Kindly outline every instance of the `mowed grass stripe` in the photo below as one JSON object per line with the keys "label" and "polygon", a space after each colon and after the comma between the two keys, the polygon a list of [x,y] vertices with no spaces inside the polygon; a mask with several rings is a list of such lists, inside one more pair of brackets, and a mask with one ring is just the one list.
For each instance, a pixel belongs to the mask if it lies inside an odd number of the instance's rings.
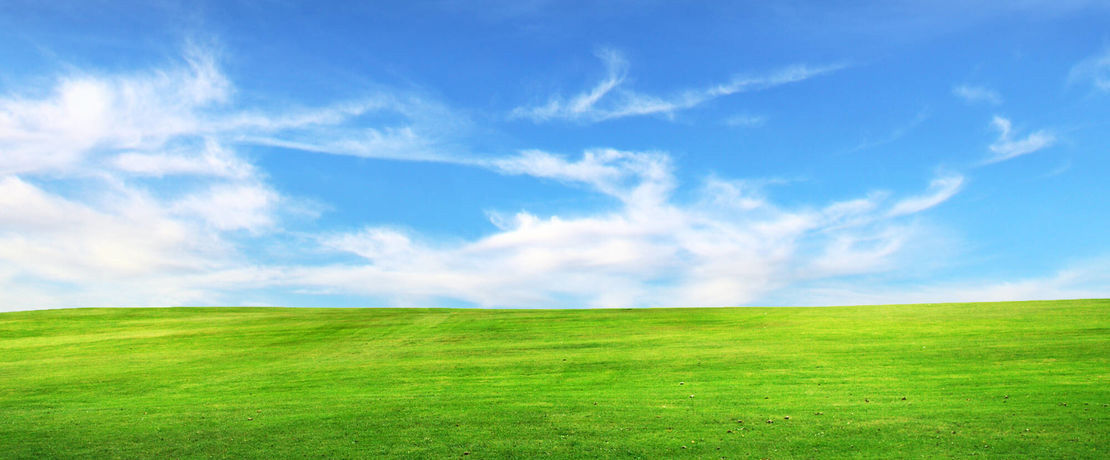
{"label": "mowed grass stripe", "polygon": [[404,457],[531,458],[535,457],[690,458],[962,457],[974,455],[1001,458],[1093,458],[1110,456],[1110,300],[846,307],[607,310],[310,309],[255,308],[82,309],[0,313],[0,458],[273,457]]}

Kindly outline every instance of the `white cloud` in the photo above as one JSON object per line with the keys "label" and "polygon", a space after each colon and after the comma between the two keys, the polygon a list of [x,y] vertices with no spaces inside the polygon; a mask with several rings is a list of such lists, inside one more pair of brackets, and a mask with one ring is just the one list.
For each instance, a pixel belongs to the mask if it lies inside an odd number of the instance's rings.
{"label": "white cloud", "polygon": [[760,116],[744,114],[736,114],[724,120],[725,125],[733,127],[756,127],[764,125],[768,119],[764,116]]}
{"label": "white cloud", "polygon": [[921,237],[912,226],[902,226],[892,225],[873,234],[841,234],[829,239],[824,248],[803,270],[807,278],[828,278],[849,275],[873,273],[895,269],[896,256],[908,242]]}
{"label": "white cloud", "polygon": [[587,150],[579,161],[569,162],[562,157],[535,150],[526,151],[517,156],[491,160],[485,166],[507,174],[524,174],[536,177],[583,183],[603,193],[617,198],[630,205],[653,205],[662,201],[674,186],[669,156],[659,153],[649,153],[628,152],[611,149]]}
{"label": "white cloud", "polygon": [[322,238],[322,246],[365,258],[365,262],[292,268],[285,282],[318,292],[352,293],[388,299],[391,304],[426,305],[436,299],[449,299],[486,306],[665,306],[730,305],[749,303],[768,293],[800,281],[886,271],[900,264],[904,246],[930,237],[903,217],[932,207],[955,193],[961,179],[952,176],[934,181],[928,196],[887,204],[885,193],[873,193],[863,198],[830,203],[820,208],[785,209],[771,203],[750,183],[709,179],[694,203],[677,203],[673,197],[674,179],[669,157],[663,153],[591,150],[576,159],[532,150],[489,164],[505,174],[524,174],[579,184],[621,200],[617,209],[584,216],[538,216],[522,211],[510,219],[499,219],[500,230],[482,238],[459,242],[420,243],[415,235],[395,229],[372,227]]}
{"label": "white cloud", "polygon": [[88,154],[99,149],[143,149],[160,147],[171,137],[196,132],[200,111],[226,101],[231,91],[228,82],[216,68],[212,58],[197,50],[187,53],[184,66],[167,71],[104,78],[88,75],[74,75],[61,79],[47,99],[16,97],[0,99],[0,149],[6,153],[0,157],[0,174],[31,173],[46,171],[60,171],[73,168]]}
{"label": "white cloud", "polygon": [[[340,107],[289,115],[239,112],[231,105],[234,89],[218,68],[213,57],[202,49],[189,47],[182,62],[165,69],[125,74],[74,73],[56,81],[49,90],[0,98],[0,236],[0,307],[83,305],[161,304],[217,300],[222,283],[212,277],[215,273],[247,272],[235,242],[239,231],[257,235],[276,229],[279,217],[290,212],[278,206],[288,201],[271,188],[251,164],[228,146],[245,133],[267,133],[337,122],[363,108]],[[163,177],[189,175],[191,179],[165,188],[159,182]]]}
{"label": "white cloud", "polygon": [[111,166],[118,170],[137,175],[159,177],[175,175],[189,175],[212,176],[234,179],[245,179],[256,175],[252,165],[238,157],[234,152],[220,145],[214,139],[206,139],[203,151],[197,153],[186,150],[172,153],[147,153],[129,152],[120,154],[112,158],[109,162]]}
{"label": "white cloud", "polygon": [[207,224],[218,230],[239,230],[260,231],[274,225],[273,209],[279,200],[279,195],[265,185],[240,183],[238,184],[216,184],[201,192],[189,195],[172,204],[170,208],[175,214],[198,217]]}
{"label": "white cloud", "polygon": [[1076,64],[1070,71],[1068,77],[1068,82],[1073,84],[1081,82],[1090,84],[1095,90],[1103,92],[1110,92],[1110,48],[1108,48],[1101,53],[1090,57]]}
{"label": "white cloud", "polygon": [[413,95],[380,92],[352,101],[316,108],[291,107],[245,108],[234,99],[235,89],[220,70],[213,55],[200,47],[188,47],[183,59],[162,69],[118,74],[74,71],[45,88],[34,88],[0,97],[0,260],[0,309],[36,306],[216,303],[236,297],[228,293],[285,279],[290,267],[257,266],[240,253],[245,241],[284,233],[283,218],[314,214],[303,201],[283,196],[267,183],[265,175],[236,151],[236,146],[252,143],[363,157],[476,163],[471,159],[444,155],[442,137],[467,130],[467,122],[442,106]]}
{"label": "white cloud", "polygon": [[1044,130],[1039,130],[1031,133],[1022,139],[1014,139],[1011,121],[1003,117],[995,116],[991,124],[999,133],[998,139],[988,147],[995,154],[986,159],[985,163],[996,163],[1034,152],[1049,147],[1055,143],[1056,139],[1054,135]]}
{"label": "white cloud", "polygon": [[276,194],[261,184],[228,183],[211,185],[173,201],[148,192],[142,188],[110,180],[98,181],[70,198],[15,176],[0,177],[0,309],[58,306],[78,306],[167,305],[197,303],[219,304],[224,292],[242,288],[235,280],[258,282],[266,277],[253,273],[271,273],[271,268],[255,267],[240,254],[237,243],[225,232],[242,229],[257,234],[274,225]]}
{"label": "white cloud", "polygon": [[992,105],[1000,105],[1003,101],[1002,96],[996,91],[987,87],[962,84],[957,86],[952,89],[953,94],[961,98],[966,102],[970,104],[980,103],[984,103]]}
{"label": "white cloud", "polygon": [[[235,105],[234,88],[204,54],[193,50],[181,65],[166,70],[126,75],[79,75],[60,80],[46,96],[0,98],[0,146],[13,154],[0,156],[0,308],[23,308],[29,306],[221,303],[253,288],[372,296],[403,305],[430,305],[442,299],[488,306],[681,306],[746,304],[799,283],[889,272],[907,264],[907,249],[934,238],[909,216],[926,211],[959,193],[962,176],[938,176],[924,194],[891,201],[885,191],[818,205],[778,206],[757,183],[708,178],[691,198],[676,199],[678,183],[669,154],[591,148],[575,159],[534,149],[498,159],[451,155],[442,134],[466,129],[466,123],[437,104],[410,97],[383,95],[317,109],[243,109]],[[294,257],[277,262],[247,258],[242,242],[252,238],[280,236],[289,198],[282,196],[235,147],[244,142],[363,157],[450,162],[574,185],[616,199],[613,209],[574,215],[535,215],[524,210],[496,221],[500,229],[477,239],[445,241],[394,228],[371,226],[353,231],[296,236],[319,244],[306,250],[347,253],[353,262],[299,263]],[[795,68],[659,99],[624,90],[624,64],[615,55],[607,57],[611,76],[578,97],[558,101],[552,114],[590,120],[649,113],[670,113],[720,96],[798,81],[832,69]],[[364,122],[360,116],[382,114],[390,122]],[[159,181],[188,175],[167,188]],[[1007,121],[1001,139],[1011,142]]]}
{"label": "white cloud", "polygon": [[[68,194],[17,176],[0,176],[0,310],[38,307],[215,304],[238,303],[236,291],[280,277],[278,267],[257,266],[245,258],[231,231],[247,231],[254,237],[274,227],[279,211],[273,208],[284,200],[262,183],[216,181],[178,197],[162,197],[145,189],[110,177],[84,182],[78,193]],[[75,185],[62,182],[62,190]]]}
{"label": "white cloud", "polygon": [[[236,114],[224,124],[239,142],[313,152],[367,158],[458,163],[472,163],[473,157],[457,153],[466,150],[453,141],[465,136],[470,127],[469,121],[438,103],[418,97],[381,93],[354,103],[346,103],[289,115],[281,113],[264,113]],[[394,120],[370,125],[354,122],[363,115],[380,115]]]}
{"label": "white cloud", "polygon": [[1047,276],[1032,277],[1006,282],[987,280],[897,285],[893,286],[869,285],[865,288],[857,283],[838,281],[816,283],[810,286],[799,286],[779,297],[776,301],[781,305],[871,305],[917,303],[975,302],[1038,300],[1106,298],[1110,293],[1106,286],[1110,286],[1110,258],[1095,258],[1071,264]]}
{"label": "white cloud", "polygon": [[[442,152],[440,135],[465,129],[466,122],[439,105],[417,97],[381,93],[358,100],[320,108],[299,108],[245,109],[233,103],[234,88],[219,69],[212,53],[190,46],[181,62],[167,69],[114,75],[75,73],[58,80],[47,97],[9,96],[0,100],[0,174],[85,174],[100,163],[130,174],[159,177],[169,175],[209,175],[242,180],[255,172],[227,146],[234,144],[251,143],[304,150],[375,158],[450,161]],[[368,126],[351,121],[368,114],[390,115],[394,121]]]}
{"label": "white cloud", "polygon": [[805,80],[823,74],[841,69],[844,65],[833,65],[813,67],[804,65],[790,66],[769,74],[757,76],[736,76],[728,82],[703,88],[683,90],[669,96],[655,96],[641,93],[622,87],[626,80],[628,64],[621,54],[613,50],[602,50],[598,55],[606,66],[606,76],[591,89],[569,98],[554,95],[543,105],[517,107],[511,113],[512,118],[525,118],[540,122],[557,119],[596,122],[612,119],[655,114],[671,115],[675,112],[691,108],[712,99],[744,92],[756,91]]}
{"label": "white cloud", "polygon": [[437,145],[419,134],[411,127],[390,127],[379,129],[367,128],[355,133],[343,133],[332,138],[312,132],[307,140],[289,140],[289,136],[281,137],[263,137],[247,136],[239,140],[253,144],[319,153],[355,156],[365,158],[390,159],[416,161],[462,162],[466,160],[438,152]]}
{"label": "white cloud", "polygon": [[211,261],[224,251],[223,243],[217,238],[206,238],[205,234],[196,232],[185,222],[168,215],[162,204],[137,190],[129,189],[105,193],[99,206],[74,201],[46,191],[17,177],[10,176],[0,179],[0,231],[0,264],[8,266],[23,274],[59,281],[85,282],[102,281],[154,272],[209,269]]}
{"label": "white cloud", "polygon": [[949,175],[934,179],[930,184],[930,188],[929,193],[924,195],[906,198],[898,202],[892,207],[888,213],[889,216],[897,216],[917,213],[933,207],[946,201],[957,193],[960,189],[964,181],[963,176],[957,175]]}
{"label": "white cloud", "polygon": [[911,132],[924,122],[929,116],[929,112],[926,108],[917,113],[914,118],[904,124],[897,127],[887,135],[883,137],[875,139],[866,139],[854,147],[847,151],[854,152],[869,149],[891,143],[899,140]]}
{"label": "white cloud", "polygon": [[[574,159],[536,150],[501,158],[456,157],[442,153],[429,125],[455,121],[438,106],[418,100],[381,97],[315,110],[284,112],[239,111],[228,101],[233,88],[211,66],[190,63],[183,69],[136,76],[84,78],[78,104],[63,96],[18,100],[31,111],[16,110],[12,100],[5,101],[4,142],[37,160],[9,164],[0,193],[0,280],[0,303],[10,306],[51,305],[216,303],[243,288],[299,289],[387,298],[398,304],[426,304],[439,298],[490,306],[607,306],[743,304],[796,281],[889,269],[913,233],[898,217],[924,210],[956,192],[934,184],[933,194],[948,196],[886,205],[881,193],[811,209],[785,209],[771,203],[754,183],[709,179],[693,203],[678,203],[672,195],[677,185],[670,156],[664,153],[593,149]],[[395,229],[372,227],[353,232],[316,235],[321,249],[344,252],[363,259],[357,264],[257,266],[238,253],[237,238],[250,238],[279,228],[279,215],[287,199],[272,189],[254,167],[229,147],[238,141],[365,157],[452,162],[581,186],[617,199],[618,208],[588,216],[537,216],[523,211],[499,222],[500,232],[463,242],[437,242]],[[804,78],[809,71],[792,71],[761,79],[741,79],[703,91],[691,101]],[[570,103],[575,110],[592,111],[624,80],[617,72],[612,80]],[[199,182],[186,189],[156,194],[132,180],[153,181],[184,174]],[[352,119],[377,110],[399,115],[403,124],[370,127],[345,125]],[[74,174],[89,188],[69,194],[35,185],[27,177],[63,182]],[[74,122],[51,126],[35,117],[36,111],[79,113]],[[129,102],[132,87],[149,89],[134,103]],[[49,151],[68,153],[46,160],[35,156]],[[70,92],[62,81],[56,94]],[[53,136],[66,142],[46,145]]]}

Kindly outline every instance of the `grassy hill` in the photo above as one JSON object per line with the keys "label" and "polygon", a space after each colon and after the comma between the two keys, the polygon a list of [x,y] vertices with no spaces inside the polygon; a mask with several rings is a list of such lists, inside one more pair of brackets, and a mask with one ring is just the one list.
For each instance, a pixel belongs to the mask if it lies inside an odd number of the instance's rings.
{"label": "grassy hill", "polygon": [[1110,300],[849,307],[610,310],[302,309],[260,308],[78,309],[0,314],[0,458],[88,457],[315,457],[503,458],[566,457],[787,458],[984,456],[1002,458],[1108,458],[1110,444]]}

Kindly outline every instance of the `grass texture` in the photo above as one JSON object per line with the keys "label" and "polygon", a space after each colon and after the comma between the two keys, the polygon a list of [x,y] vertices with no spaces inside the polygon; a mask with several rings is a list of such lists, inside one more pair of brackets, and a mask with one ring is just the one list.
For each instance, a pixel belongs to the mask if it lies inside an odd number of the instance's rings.
{"label": "grass texture", "polygon": [[868,457],[1108,458],[1110,444],[1110,300],[1061,301],[806,308],[556,310],[196,308],[47,310],[0,314],[0,458],[571,458],[823,458]]}

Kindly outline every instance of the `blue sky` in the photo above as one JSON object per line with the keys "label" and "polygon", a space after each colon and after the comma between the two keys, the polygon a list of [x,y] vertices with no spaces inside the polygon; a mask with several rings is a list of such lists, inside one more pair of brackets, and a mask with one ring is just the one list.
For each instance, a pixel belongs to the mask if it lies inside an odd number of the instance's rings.
{"label": "blue sky", "polygon": [[481,1],[356,5],[340,2],[6,2],[0,8],[0,310],[68,306],[205,305],[569,307],[816,305],[1107,297],[1110,284],[1110,3],[1093,1],[931,2],[566,2]]}

